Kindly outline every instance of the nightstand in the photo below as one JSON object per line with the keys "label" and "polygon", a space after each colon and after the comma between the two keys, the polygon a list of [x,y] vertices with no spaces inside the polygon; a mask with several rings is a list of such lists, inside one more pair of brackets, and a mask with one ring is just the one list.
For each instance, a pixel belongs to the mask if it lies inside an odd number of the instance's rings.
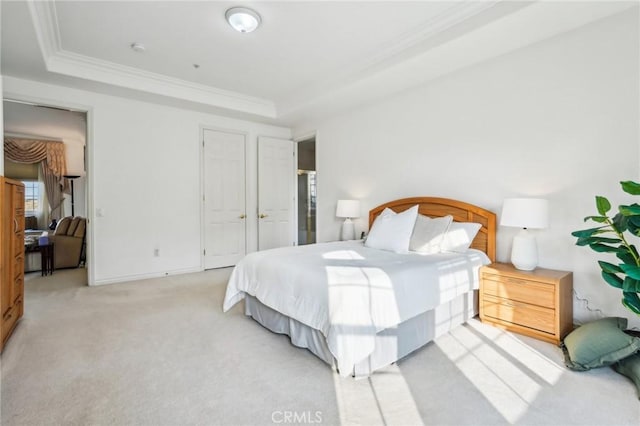
{"label": "nightstand", "polygon": [[484,322],[512,331],[557,344],[573,329],[572,273],[568,272],[539,268],[532,271],[520,271],[510,264],[495,263],[481,268],[480,273],[480,319]]}

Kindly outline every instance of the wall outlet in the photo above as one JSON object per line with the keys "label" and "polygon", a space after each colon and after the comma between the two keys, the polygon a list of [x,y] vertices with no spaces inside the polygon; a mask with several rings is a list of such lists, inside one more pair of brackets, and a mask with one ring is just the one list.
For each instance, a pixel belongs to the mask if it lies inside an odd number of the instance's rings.
{"label": "wall outlet", "polygon": [[154,253],[154,257],[159,257],[159,248],[154,248],[153,255]]}

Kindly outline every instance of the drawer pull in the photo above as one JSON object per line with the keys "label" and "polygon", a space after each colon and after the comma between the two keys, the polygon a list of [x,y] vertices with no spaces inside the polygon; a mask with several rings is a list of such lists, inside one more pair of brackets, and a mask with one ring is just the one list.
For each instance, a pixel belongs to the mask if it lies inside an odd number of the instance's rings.
{"label": "drawer pull", "polygon": [[505,281],[508,283],[512,284],[521,285],[525,285],[528,283],[525,281],[512,278],[507,278]]}

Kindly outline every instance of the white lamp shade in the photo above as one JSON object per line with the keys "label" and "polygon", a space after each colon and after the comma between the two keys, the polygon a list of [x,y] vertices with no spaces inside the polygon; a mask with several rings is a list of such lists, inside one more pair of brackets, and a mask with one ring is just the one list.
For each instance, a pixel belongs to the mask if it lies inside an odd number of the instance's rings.
{"label": "white lamp shade", "polygon": [[500,224],[505,226],[534,229],[540,229],[547,228],[549,220],[548,209],[548,201],[544,199],[526,198],[513,198],[504,200]]}
{"label": "white lamp shade", "polygon": [[342,218],[356,218],[360,216],[360,202],[357,200],[338,200],[336,212],[336,216]]}
{"label": "white lamp shade", "polygon": [[65,148],[66,176],[85,176],[86,174],[84,166],[84,143],[75,140],[67,141],[65,140]]}

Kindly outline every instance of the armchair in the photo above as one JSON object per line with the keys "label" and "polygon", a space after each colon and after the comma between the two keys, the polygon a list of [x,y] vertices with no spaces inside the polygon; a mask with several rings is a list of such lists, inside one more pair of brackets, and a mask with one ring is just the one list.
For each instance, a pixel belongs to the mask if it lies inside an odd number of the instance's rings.
{"label": "armchair", "polygon": [[49,235],[49,241],[54,243],[54,269],[69,268],[75,268],[79,266],[80,262],[85,238],[86,226],[86,219],[81,217],[64,217],[58,223],[53,235]]}

